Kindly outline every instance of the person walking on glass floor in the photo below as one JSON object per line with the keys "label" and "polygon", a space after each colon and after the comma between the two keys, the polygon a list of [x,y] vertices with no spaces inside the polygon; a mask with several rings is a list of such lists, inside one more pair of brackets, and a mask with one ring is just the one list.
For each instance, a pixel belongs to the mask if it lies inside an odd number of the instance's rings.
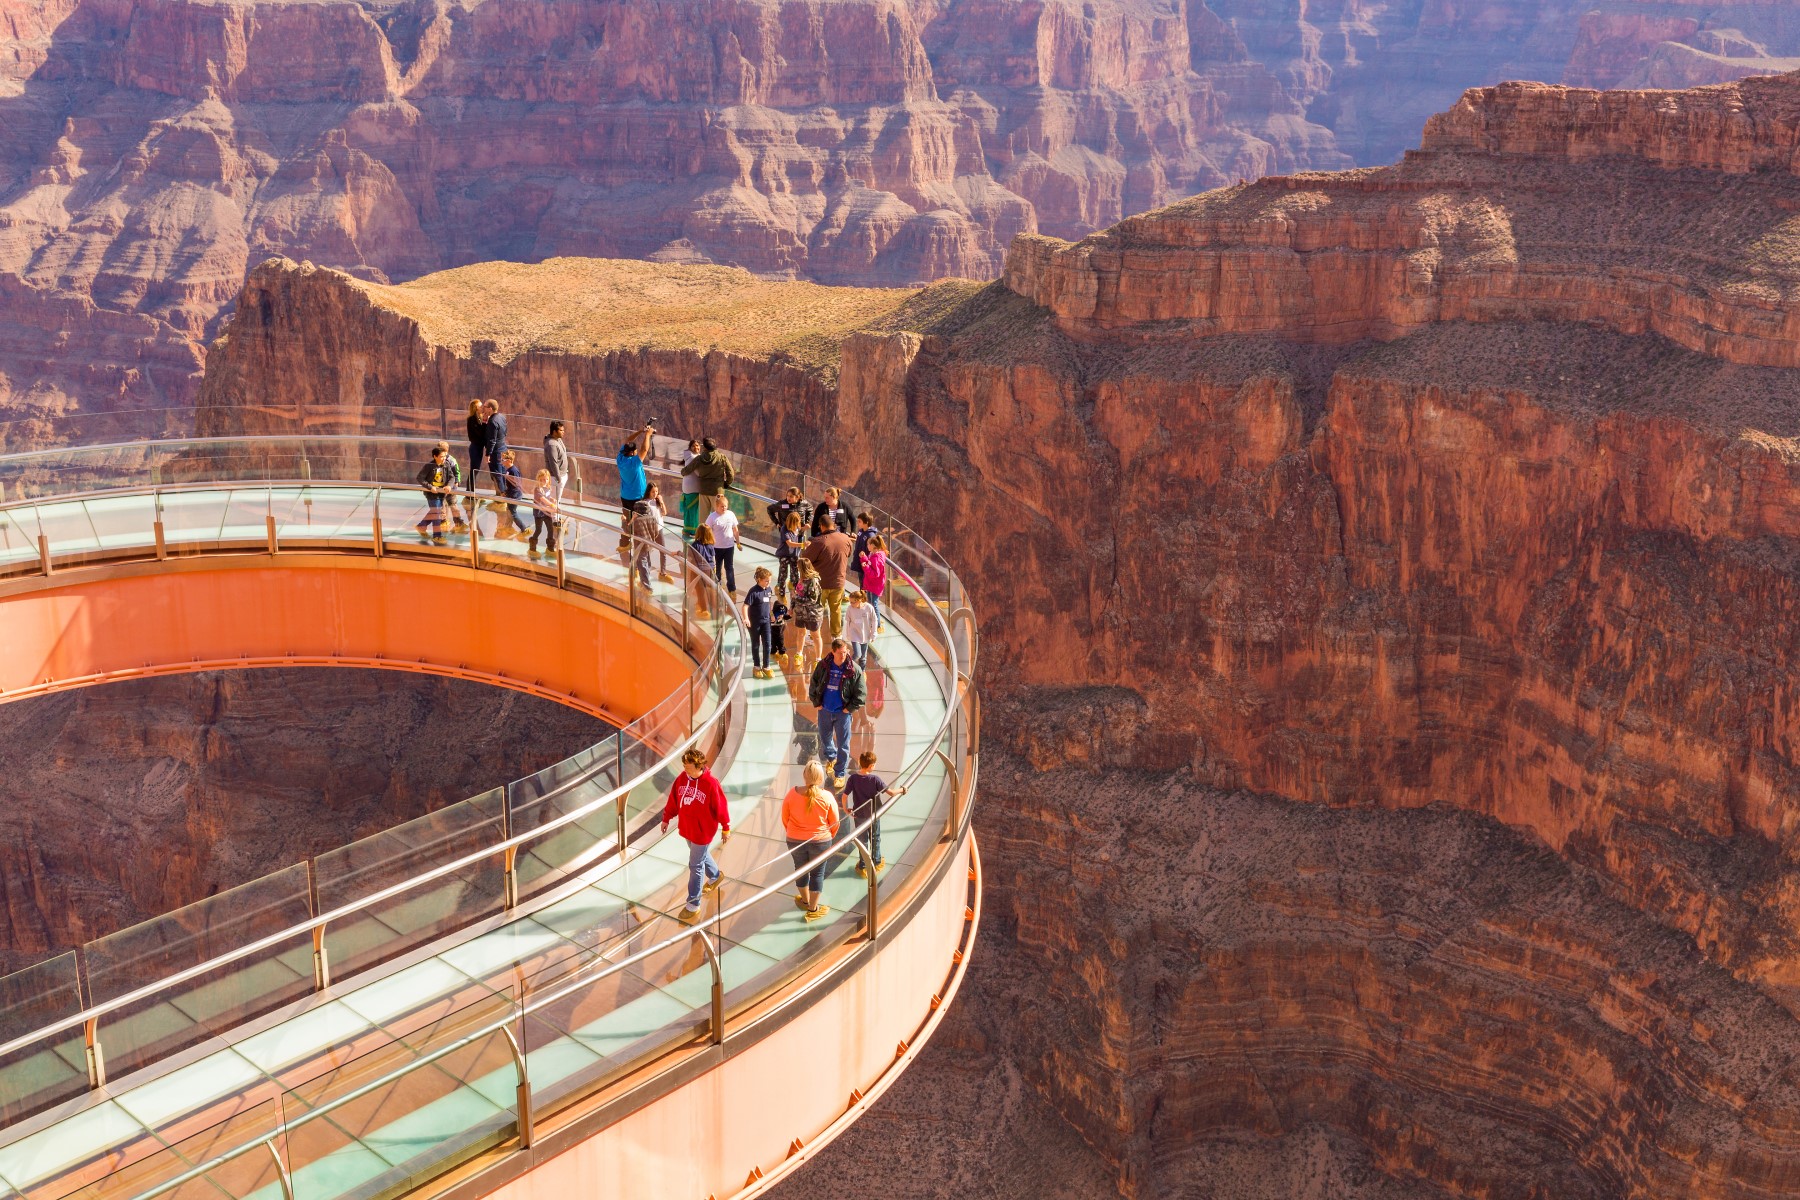
{"label": "person walking on glass floor", "polygon": [[714,860],[710,849],[716,835],[723,846],[731,838],[730,817],[726,796],[720,784],[710,771],[706,754],[696,748],[687,751],[682,758],[683,768],[672,784],[662,817],[661,831],[666,834],[670,821],[675,821],[680,835],[689,845],[688,880],[685,907],[676,917],[682,924],[691,925],[699,920],[703,895],[715,893],[722,881],[722,871]]}
{"label": "person walking on glass floor", "polygon": [[852,657],[849,644],[840,637],[832,639],[830,652],[814,669],[810,680],[809,699],[817,709],[821,759],[834,773],[833,788],[843,789],[848,772],[850,749],[851,715],[867,702],[864,675]]}

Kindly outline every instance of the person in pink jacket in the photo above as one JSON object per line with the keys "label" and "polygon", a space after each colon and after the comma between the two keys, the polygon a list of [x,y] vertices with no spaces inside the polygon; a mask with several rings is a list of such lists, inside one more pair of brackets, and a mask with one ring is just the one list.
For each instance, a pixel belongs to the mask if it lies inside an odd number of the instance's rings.
{"label": "person in pink jacket", "polygon": [[681,923],[691,925],[699,919],[702,895],[717,891],[723,874],[712,856],[711,849],[715,836],[720,836],[721,846],[731,840],[730,818],[726,797],[720,784],[708,769],[707,755],[696,747],[683,754],[683,771],[673,782],[664,808],[661,829],[665,834],[672,819],[677,823],[678,832],[689,844],[689,877],[685,909],[676,917]]}

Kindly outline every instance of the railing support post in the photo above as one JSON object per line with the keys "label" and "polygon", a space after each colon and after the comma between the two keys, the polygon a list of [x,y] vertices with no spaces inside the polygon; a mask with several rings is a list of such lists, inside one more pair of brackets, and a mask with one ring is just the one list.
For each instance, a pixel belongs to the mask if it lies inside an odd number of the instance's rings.
{"label": "railing support post", "polygon": [[566,584],[566,566],[565,555],[560,534],[559,535],[555,552],[557,588],[562,589]]}
{"label": "railing support post", "polygon": [[87,1018],[84,1024],[84,1039],[85,1059],[88,1078],[88,1085],[91,1090],[104,1086],[106,1078],[103,1049],[98,1036],[98,1016]]}
{"label": "railing support post", "polygon": [[712,974],[711,995],[711,1012],[709,1022],[709,1039],[715,1046],[724,1042],[724,991],[722,969],[718,955],[710,937],[702,930],[696,929],[693,935],[699,939]]}
{"label": "railing support post", "polygon": [[53,573],[53,569],[49,543],[47,536],[40,532],[37,538],[39,557],[39,561],[41,574],[48,576]]}
{"label": "railing support post", "polygon": [[279,552],[275,518],[271,514],[265,516],[267,545],[267,552],[273,556]]}
{"label": "railing support post", "polygon": [[503,904],[506,911],[514,910],[518,902],[516,866],[517,846],[509,846],[504,853],[503,876]]}
{"label": "railing support post", "polygon": [[471,513],[469,522],[470,544],[470,557],[472,569],[480,569],[480,534],[475,512]]}
{"label": "railing support post", "polygon": [[879,935],[879,895],[877,867],[865,838],[853,838],[852,844],[856,850],[867,876],[867,898],[868,904],[867,927],[868,940],[873,943]]}
{"label": "railing support post", "polygon": [[933,751],[944,764],[951,786],[951,799],[947,829],[944,836],[946,840],[953,840],[960,828],[961,822],[962,799],[960,783],[960,772],[949,756],[940,748]]}
{"label": "railing support post", "polygon": [[325,942],[325,924],[315,925],[312,931],[313,955],[313,962],[315,981],[315,990],[320,991],[326,990],[330,985],[330,972],[327,948]]}
{"label": "railing support post", "polygon": [[155,556],[160,561],[167,559],[167,551],[164,521],[159,517],[153,522],[153,531],[155,547]]}
{"label": "railing support post", "polygon": [[515,1068],[517,1079],[515,1093],[518,1130],[521,1148],[530,1149],[534,1142],[534,1125],[531,1092],[527,1061],[518,1040],[511,1029],[502,1027],[501,1031],[506,1039]]}
{"label": "railing support post", "polygon": [[615,803],[615,817],[616,835],[621,863],[626,856],[627,848],[627,818],[625,798],[622,794]]}
{"label": "railing support post", "polygon": [[262,1144],[266,1147],[275,1164],[283,1200],[295,1200],[291,1174],[272,1137],[264,1140]]}

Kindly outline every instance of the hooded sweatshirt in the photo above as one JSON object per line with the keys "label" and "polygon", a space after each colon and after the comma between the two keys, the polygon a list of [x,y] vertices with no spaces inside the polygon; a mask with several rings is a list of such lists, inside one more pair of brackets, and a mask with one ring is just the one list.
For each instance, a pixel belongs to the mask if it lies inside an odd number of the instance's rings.
{"label": "hooded sweatshirt", "polygon": [[684,769],[673,782],[663,813],[663,820],[676,819],[680,835],[692,844],[709,845],[720,829],[730,830],[730,818],[726,797],[719,783],[709,770],[692,779]]}

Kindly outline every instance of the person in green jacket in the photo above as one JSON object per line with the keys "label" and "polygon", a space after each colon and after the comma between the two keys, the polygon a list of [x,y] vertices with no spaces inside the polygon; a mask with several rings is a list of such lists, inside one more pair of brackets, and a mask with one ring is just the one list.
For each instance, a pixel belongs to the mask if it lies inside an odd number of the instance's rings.
{"label": "person in green jacket", "polygon": [[734,472],[730,461],[717,447],[712,438],[705,438],[701,440],[702,451],[682,467],[682,475],[693,475],[698,483],[699,508],[701,520],[713,510],[713,499],[723,495],[733,482]]}

